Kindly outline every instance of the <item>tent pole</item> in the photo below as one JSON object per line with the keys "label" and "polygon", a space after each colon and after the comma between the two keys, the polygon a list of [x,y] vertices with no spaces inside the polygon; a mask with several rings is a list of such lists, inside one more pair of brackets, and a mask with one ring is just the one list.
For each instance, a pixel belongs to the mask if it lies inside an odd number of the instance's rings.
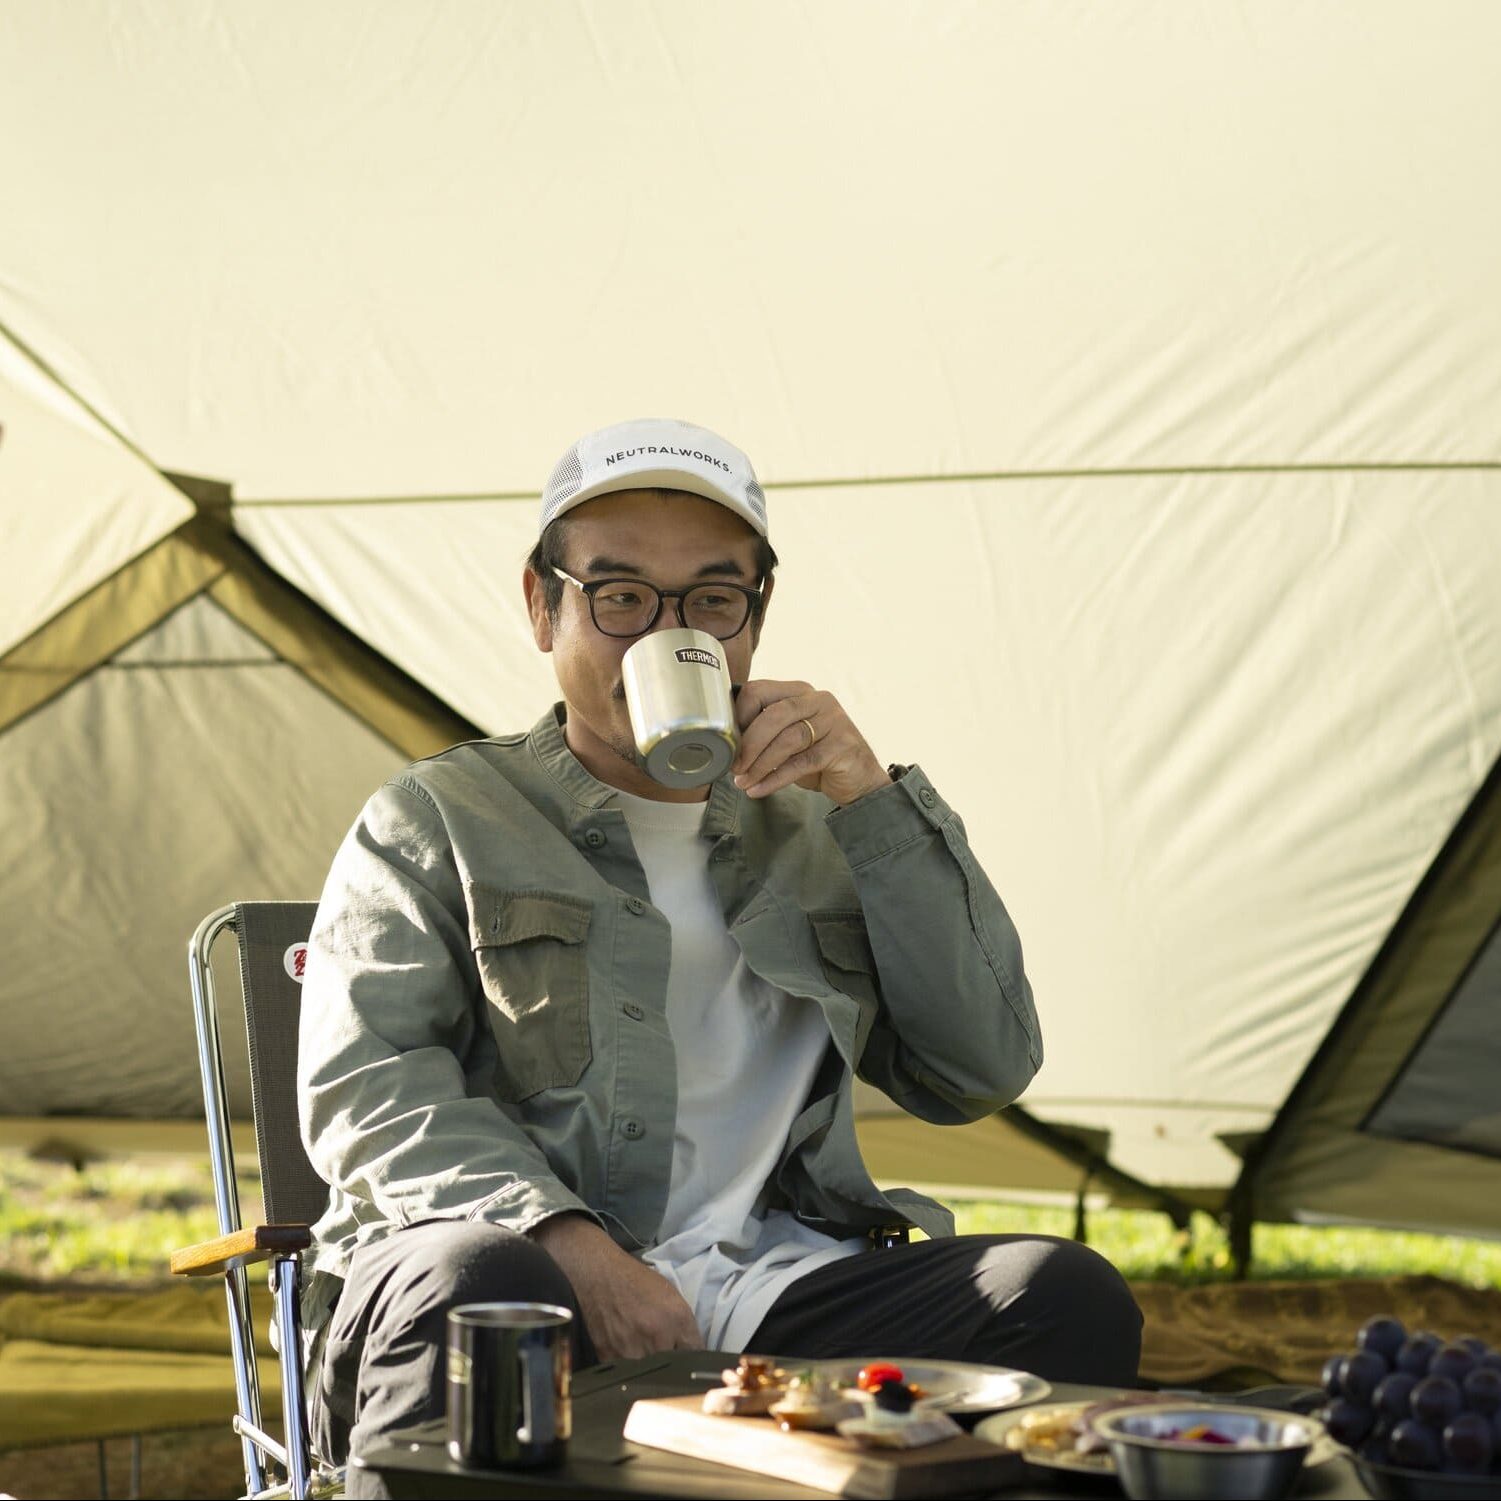
{"label": "tent pole", "polygon": [[1111,1164],[1105,1156],[1072,1136],[1065,1130],[1042,1121],[1018,1105],[1011,1105],[991,1118],[999,1120],[1003,1115],[1006,1123],[1084,1170],[1086,1175],[1078,1202],[1081,1207],[1084,1186],[1096,1179],[1103,1185],[1145,1200],[1155,1209],[1167,1215],[1175,1228],[1181,1231],[1191,1226],[1193,1206],[1170,1191],[1145,1183]]}
{"label": "tent pole", "polygon": [[1246,1179],[1243,1175],[1231,1192],[1223,1219],[1223,1223],[1228,1237],[1230,1255],[1237,1280],[1245,1280],[1251,1273],[1253,1254],[1254,1203]]}

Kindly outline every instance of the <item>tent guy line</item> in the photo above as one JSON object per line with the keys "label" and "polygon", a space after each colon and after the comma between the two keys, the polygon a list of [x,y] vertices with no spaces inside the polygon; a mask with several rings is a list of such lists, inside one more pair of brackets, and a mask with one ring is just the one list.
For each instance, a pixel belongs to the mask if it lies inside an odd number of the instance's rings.
{"label": "tent guy line", "polygon": [[[1409,473],[1501,473],[1501,461],[1469,461],[1416,461],[1155,466],[984,471],[772,481],[763,482],[763,490],[827,489],[925,484],[1063,480],[1099,478],[1138,478],[1270,474]],[[496,491],[490,492],[370,497],[236,498],[231,501],[232,509],[341,507],[491,502],[537,502],[538,491]]]}

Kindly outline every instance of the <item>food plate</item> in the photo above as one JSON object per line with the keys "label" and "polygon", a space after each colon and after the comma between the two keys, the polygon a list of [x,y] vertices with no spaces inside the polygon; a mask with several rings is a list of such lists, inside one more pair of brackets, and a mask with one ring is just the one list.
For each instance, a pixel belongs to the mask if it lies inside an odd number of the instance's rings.
{"label": "food plate", "polygon": [[[1041,1468],[1111,1478],[1116,1470],[1108,1448],[1081,1454],[1068,1447],[1051,1448],[1047,1444],[1046,1437],[1073,1423],[1093,1402],[1074,1402],[1029,1408],[1024,1412],[1005,1411],[981,1420],[973,1430],[975,1436],[1020,1453],[1027,1464]],[[1322,1464],[1342,1452],[1317,1420],[1297,1414],[1298,1419],[1314,1430],[1316,1434],[1304,1467]],[[1029,1443],[1029,1427],[1037,1432],[1037,1441]],[[1227,1410],[1234,1411],[1235,1403],[1225,1403]]]}
{"label": "food plate", "polygon": [[960,1362],[937,1362],[875,1356],[861,1359],[811,1361],[805,1364],[792,1361],[784,1363],[789,1374],[808,1367],[820,1372],[839,1388],[855,1389],[860,1368],[876,1364],[892,1364],[900,1368],[906,1381],[922,1388],[925,1394],[916,1405],[948,1413],[981,1413],[1035,1402],[1049,1395],[1052,1387],[1042,1378],[1021,1370]]}

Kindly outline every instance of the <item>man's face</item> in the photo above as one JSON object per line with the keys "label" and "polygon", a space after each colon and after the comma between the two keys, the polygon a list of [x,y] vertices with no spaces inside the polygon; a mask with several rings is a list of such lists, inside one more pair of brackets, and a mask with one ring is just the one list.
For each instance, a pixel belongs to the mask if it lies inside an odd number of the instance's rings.
{"label": "man's face", "polygon": [[[606,578],[635,578],[675,591],[704,581],[724,581],[756,587],[756,537],[750,526],[722,505],[696,496],[674,491],[629,490],[587,501],[566,514],[564,569],[583,583]],[[594,626],[586,597],[566,581],[556,622],[548,617],[536,577],[528,571],[524,585],[538,648],[553,655],[556,675],[568,710],[568,743],[585,766],[603,781],[660,796],[662,791],[637,766],[623,683],[621,661],[638,638],[609,637]],[[747,680],[754,648],[753,623],[749,620],[737,635],[722,643],[732,683]],[[679,626],[675,600],[665,600],[653,632]]]}

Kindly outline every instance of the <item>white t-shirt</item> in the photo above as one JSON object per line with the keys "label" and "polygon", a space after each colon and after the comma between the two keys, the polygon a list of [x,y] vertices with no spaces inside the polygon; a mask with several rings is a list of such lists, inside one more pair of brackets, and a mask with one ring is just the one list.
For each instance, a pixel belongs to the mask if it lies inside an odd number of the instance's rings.
{"label": "white t-shirt", "polygon": [[708,869],[709,844],[699,834],[706,803],[660,803],[617,791],[655,905],[669,921],[673,934],[666,1014],[676,1053],[678,1102],[669,1195],[658,1241],[642,1258],[675,1285],[694,1312],[707,1348],[740,1351],[788,1284],[815,1267],[867,1248],[863,1238],[840,1241],[808,1228],[782,1208],[758,1217],[754,1210],[831,1039],[818,1005],[775,988],[751,973],[729,932]]}

